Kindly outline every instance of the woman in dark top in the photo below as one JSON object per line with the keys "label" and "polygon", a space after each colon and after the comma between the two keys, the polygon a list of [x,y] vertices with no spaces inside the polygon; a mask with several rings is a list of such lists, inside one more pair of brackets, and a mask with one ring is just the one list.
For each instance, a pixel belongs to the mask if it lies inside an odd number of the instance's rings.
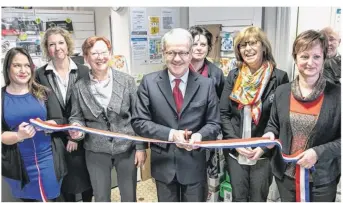
{"label": "woman in dark top", "polygon": [[[229,72],[220,101],[220,109],[222,125],[223,139],[233,139],[257,137],[261,137],[267,124],[269,117],[271,105],[273,100],[276,87],[289,81],[287,74],[283,71],[276,68],[276,64],[272,54],[271,45],[264,32],[259,27],[248,27],[243,30],[235,37],[234,44],[235,53],[237,60],[237,68]],[[268,159],[254,160],[254,156],[258,155],[264,149],[258,148],[238,148],[225,151],[226,160],[228,165],[228,170],[233,188],[233,201],[253,201],[266,202],[272,178],[270,164]]]}
{"label": "woman in dark top", "polygon": [[[56,149],[60,149],[61,144],[59,138],[48,137],[44,131],[37,131],[29,124],[29,120],[33,118],[39,118],[46,121],[47,115],[45,104],[47,88],[34,82],[34,65],[28,52],[22,48],[12,48],[7,52],[4,62],[3,71],[6,85],[2,90],[2,133],[1,137],[2,143],[2,174],[10,185],[13,196],[24,201],[43,201],[42,196],[45,194],[48,200],[55,200],[60,194],[61,183],[66,173],[66,170],[62,160],[60,159],[61,151]],[[38,183],[41,179],[42,184]]]}
{"label": "woman in dark top", "polygon": [[[37,82],[45,86],[49,87],[52,91],[49,92],[47,101],[46,101],[48,117],[57,124],[68,124],[68,119],[70,115],[71,107],[71,90],[75,88],[74,83],[83,77],[88,75],[89,69],[85,66],[75,63],[70,57],[73,52],[74,46],[72,38],[68,31],[58,27],[47,30],[42,41],[42,49],[49,62],[45,65],[37,70],[36,78]],[[62,186],[62,191],[65,201],[70,202],[76,202],[75,195],[81,193],[84,202],[90,202],[92,198],[93,193],[87,168],[85,161],[85,153],[82,140],[80,141],[71,139],[67,132],[57,132],[52,135],[61,137],[67,150],[65,154],[65,159],[67,163],[68,171],[68,175],[64,178]]]}
{"label": "woman in dark top", "polygon": [[194,27],[189,28],[189,32],[190,32],[193,38],[194,42],[192,47],[192,51],[191,70],[195,71],[204,76],[212,79],[215,85],[215,89],[218,97],[220,99],[223,90],[225,79],[222,70],[212,63],[206,59],[212,48],[212,34],[205,28],[197,26],[192,26]]}
{"label": "woman in dark top", "polygon": [[[292,54],[299,71],[299,74],[293,82],[278,87],[275,94],[275,99],[272,107],[270,119],[266,128],[264,137],[269,137],[272,139],[280,139],[282,146],[282,152],[285,154],[292,154],[300,150],[304,151],[296,164],[309,169],[314,165],[315,170],[310,172],[310,201],[319,202],[324,201],[326,202],[335,201],[337,186],[341,172],[340,169],[341,147],[341,90],[339,86],[325,80],[322,73],[323,65],[327,55],[328,47],[327,41],[324,35],[314,30],[309,30],[300,34],[296,39],[293,45],[293,50]],[[293,202],[296,200],[295,195],[295,163],[286,164],[283,160],[279,149],[272,149],[273,155],[271,161],[272,170],[280,193],[281,201]]]}

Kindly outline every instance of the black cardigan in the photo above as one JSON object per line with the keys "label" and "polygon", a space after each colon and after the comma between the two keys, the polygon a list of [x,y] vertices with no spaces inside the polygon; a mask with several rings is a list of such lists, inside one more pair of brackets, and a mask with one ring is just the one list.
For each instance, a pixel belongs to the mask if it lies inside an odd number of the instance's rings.
{"label": "black cardigan", "polygon": [[[327,82],[324,92],[324,99],[318,119],[315,126],[310,135],[309,148],[313,148],[318,156],[318,160],[315,166],[316,170],[312,173],[313,177],[313,182],[315,186],[326,184],[332,182],[339,176],[340,172],[341,142],[341,93],[340,86]],[[290,151],[293,133],[292,132],[290,121],[290,106],[291,82],[280,86],[276,89],[274,102],[272,106],[271,113],[265,132],[274,132],[276,139],[280,139],[282,146],[282,152],[288,155]],[[277,178],[282,179],[286,168],[286,165],[281,156],[280,150],[274,148],[272,149],[273,155],[271,160],[272,172]]]}
{"label": "black cardigan", "polygon": [[216,91],[216,93],[218,97],[218,99],[220,99],[224,86],[225,80],[224,76],[223,71],[214,64],[209,61],[205,58],[205,62],[208,66],[208,77],[212,79],[214,83]]}
{"label": "black cardigan", "polygon": [[[26,170],[19,150],[17,144],[7,145],[2,143],[2,175],[5,177],[21,181],[22,188],[28,183],[30,182],[28,175]],[[67,174],[67,169],[64,156],[65,151],[66,151],[62,141],[59,137],[52,136],[51,142],[53,157],[55,173],[58,181],[62,178]],[[1,103],[2,107],[2,124],[1,131],[2,133],[6,131],[11,131],[8,125],[5,121],[4,116],[4,94],[6,87],[2,87],[1,95],[2,99]]]}

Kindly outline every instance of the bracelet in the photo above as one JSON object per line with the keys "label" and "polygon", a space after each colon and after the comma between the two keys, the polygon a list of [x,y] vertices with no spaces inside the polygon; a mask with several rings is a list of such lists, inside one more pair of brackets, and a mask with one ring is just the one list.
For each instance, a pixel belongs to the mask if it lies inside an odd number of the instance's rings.
{"label": "bracelet", "polygon": [[18,134],[18,132],[15,133],[17,134],[15,134],[18,140],[18,142],[23,142],[25,140],[21,138],[20,138]]}

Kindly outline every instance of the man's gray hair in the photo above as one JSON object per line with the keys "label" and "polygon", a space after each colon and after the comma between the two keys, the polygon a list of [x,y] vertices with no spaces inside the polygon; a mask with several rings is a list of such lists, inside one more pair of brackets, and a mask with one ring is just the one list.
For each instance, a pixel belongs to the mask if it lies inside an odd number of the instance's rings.
{"label": "man's gray hair", "polygon": [[191,34],[188,30],[181,28],[175,28],[165,33],[161,40],[161,45],[162,51],[164,51],[166,46],[166,44],[170,42],[170,40],[174,39],[187,38],[189,43],[190,48],[190,50],[193,44],[193,38]]}

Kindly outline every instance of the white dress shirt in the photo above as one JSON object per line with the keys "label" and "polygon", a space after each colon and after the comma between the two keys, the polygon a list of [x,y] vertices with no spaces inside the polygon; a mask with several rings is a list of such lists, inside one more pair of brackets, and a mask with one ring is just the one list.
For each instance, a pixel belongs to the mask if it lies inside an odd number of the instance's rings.
{"label": "white dress shirt", "polygon": [[65,79],[62,78],[56,70],[52,61],[49,62],[46,68],[46,70],[52,70],[56,77],[56,81],[63,98],[64,103],[65,105],[66,99],[66,95],[68,87],[70,71],[73,70],[77,70],[78,68],[76,64],[69,58],[69,70],[67,74]]}
{"label": "white dress shirt", "polygon": [[[181,79],[181,81],[179,85],[179,89],[180,89],[184,98],[185,94],[185,93],[187,85],[189,72],[189,68],[186,73],[181,77],[178,79]],[[173,89],[175,86],[175,81],[176,77],[170,73],[169,69],[168,72],[168,74],[171,87],[172,92],[173,90]],[[201,141],[202,137],[200,133],[193,133],[191,137],[197,141]],[[171,129],[169,133],[168,140],[169,141],[174,141],[173,136],[174,132],[178,130],[172,129]],[[180,129],[183,130],[185,129]]]}

